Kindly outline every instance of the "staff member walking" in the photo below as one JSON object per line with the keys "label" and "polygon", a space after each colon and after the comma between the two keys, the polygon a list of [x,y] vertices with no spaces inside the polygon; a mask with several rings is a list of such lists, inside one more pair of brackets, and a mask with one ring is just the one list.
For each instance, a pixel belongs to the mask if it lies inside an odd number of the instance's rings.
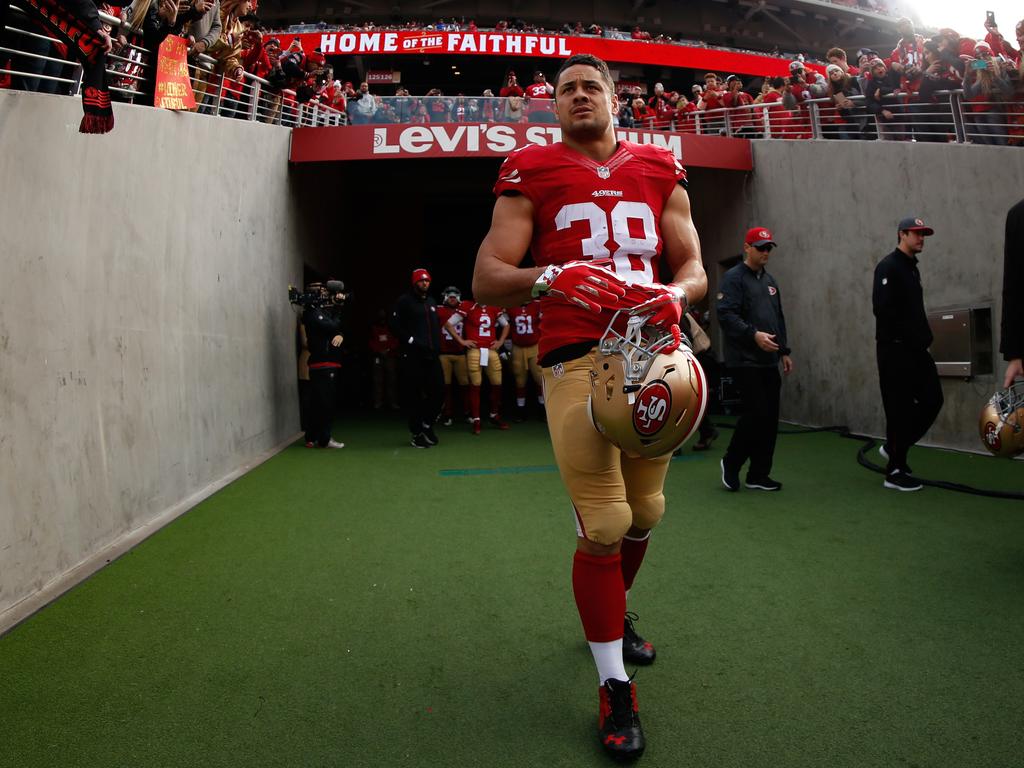
{"label": "staff member walking", "polygon": [[873,309],[876,320],[876,343],[880,385],[886,420],[886,442],[879,451],[888,460],[884,487],[902,491],[919,491],[923,485],[912,476],[907,460],[908,451],[932,426],[943,404],[943,396],[935,363],[928,350],[933,338],[925,311],[917,256],[923,249],[925,237],[934,233],[920,218],[910,217],[900,221],[898,227],[898,247],[877,265],[874,272]]}
{"label": "staff member walking", "polygon": [[443,400],[443,377],[439,357],[441,341],[439,321],[436,304],[428,294],[432,278],[426,269],[415,269],[412,274],[412,289],[397,300],[389,323],[400,343],[399,378],[401,404],[411,432],[411,445],[418,448],[426,448],[439,444],[433,426],[440,414]]}
{"label": "staff member walking", "polygon": [[781,382],[779,363],[787,376],[793,369],[779,289],[775,279],[764,269],[771,251],[777,245],[767,227],[755,227],[746,232],[743,261],[724,275],[717,298],[717,314],[725,339],[725,364],[733,372],[742,402],[743,411],[721,464],[723,485],[730,491],[739,491],[739,471],[745,462],[750,461],[745,483],[748,488],[770,491],[779,491],[783,485],[770,477],[777,436]]}

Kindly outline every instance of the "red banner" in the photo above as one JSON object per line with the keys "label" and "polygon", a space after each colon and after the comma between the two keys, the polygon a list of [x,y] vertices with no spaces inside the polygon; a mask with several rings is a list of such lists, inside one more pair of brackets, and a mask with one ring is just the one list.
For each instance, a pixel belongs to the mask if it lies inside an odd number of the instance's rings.
{"label": "red banner", "polygon": [[[428,54],[519,56],[563,59],[577,53],[589,53],[610,62],[645,64],[676,68],[686,68],[761,76],[788,76],[788,60],[765,55],[682,45],[625,40],[519,33],[479,32],[373,32],[320,32],[295,35],[308,53],[319,47],[325,55]],[[286,48],[290,38],[278,33],[283,44]]]}
{"label": "red banner", "polygon": [[166,109],[177,110],[187,110],[194,109],[196,105],[187,67],[187,43],[184,38],[172,35],[167,37],[160,45],[158,50],[155,106]]}
{"label": "red banner", "polygon": [[[441,124],[297,128],[293,131],[290,160],[294,162],[312,162],[405,158],[472,157],[503,157],[516,148],[531,143],[544,145],[561,141],[561,129],[557,126],[529,124]],[[744,139],[628,129],[618,129],[618,139],[641,144],[654,144],[668,148],[685,166],[748,171],[752,169],[750,142]]]}

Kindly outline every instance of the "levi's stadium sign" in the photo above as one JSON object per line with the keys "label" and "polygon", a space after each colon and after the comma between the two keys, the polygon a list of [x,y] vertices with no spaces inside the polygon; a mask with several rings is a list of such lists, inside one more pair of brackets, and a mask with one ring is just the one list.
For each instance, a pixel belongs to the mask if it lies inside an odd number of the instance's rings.
{"label": "levi's stadium sign", "polygon": [[[425,54],[515,56],[563,59],[578,53],[589,53],[610,62],[621,62],[739,73],[760,76],[788,75],[788,60],[759,54],[684,45],[589,37],[500,32],[462,32],[354,31],[305,33],[292,36],[301,41],[304,50],[310,52],[318,48],[326,55]],[[286,48],[290,39],[283,34],[274,34],[282,40]]]}
{"label": "levi's stadium sign", "polygon": [[[458,123],[454,124],[436,124],[297,128],[293,130],[290,161],[309,162],[410,158],[473,157],[504,157],[516,148],[532,144],[545,145],[561,141],[561,129],[557,125]],[[639,144],[652,144],[666,148],[686,165],[749,171],[752,167],[750,141],[743,139],[643,130],[621,129],[616,131],[617,138]]]}

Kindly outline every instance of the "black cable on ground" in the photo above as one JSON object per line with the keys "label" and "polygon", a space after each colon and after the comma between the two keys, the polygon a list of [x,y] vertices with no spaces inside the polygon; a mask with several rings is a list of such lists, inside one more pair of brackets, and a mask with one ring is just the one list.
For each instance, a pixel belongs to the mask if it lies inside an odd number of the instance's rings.
{"label": "black cable on ground", "polygon": [[[845,438],[862,441],[863,445],[858,450],[857,461],[863,467],[871,471],[885,475],[885,468],[875,464],[869,461],[866,454],[877,446],[877,442],[875,438],[851,432],[847,426],[839,425],[834,426],[779,429],[778,434],[793,435],[806,434],[822,432],[831,432]],[[1024,501],[1024,493],[1017,492],[982,489],[963,484],[951,482],[925,479],[914,474],[914,478],[926,486],[957,492],[993,498],[1011,499]],[[736,425],[721,423],[712,426],[734,429]]]}

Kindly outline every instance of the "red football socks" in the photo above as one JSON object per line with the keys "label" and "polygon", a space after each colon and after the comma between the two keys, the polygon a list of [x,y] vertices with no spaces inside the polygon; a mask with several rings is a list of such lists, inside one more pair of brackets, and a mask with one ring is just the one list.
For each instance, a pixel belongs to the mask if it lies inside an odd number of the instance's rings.
{"label": "red football socks", "polygon": [[490,414],[492,417],[496,417],[500,414],[501,396],[502,393],[500,387],[492,385],[490,389]]}
{"label": "red football socks", "polygon": [[641,566],[647,549],[650,537],[650,531],[646,531],[642,539],[626,537],[622,539],[620,551],[621,557],[621,567],[624,586],[627,591],[632,587],[635,577]]}
{"label": "red football socks", "polygon": [[469,409],[471,417],[478,420],[480,417],[480,401],[481,395],[480,391],[481,387],[477,385],[471,385],[469,388]]}
{"label": "red football socks", "polygon": [[621,556],[617,554],[608,556],[595,556],[576,550],[573,563],[572,578],[574,595],[586,638],[589,642],[607,642],[621,639],[623,635],[623,619],[626,608],[625,589],[623,581]]}

